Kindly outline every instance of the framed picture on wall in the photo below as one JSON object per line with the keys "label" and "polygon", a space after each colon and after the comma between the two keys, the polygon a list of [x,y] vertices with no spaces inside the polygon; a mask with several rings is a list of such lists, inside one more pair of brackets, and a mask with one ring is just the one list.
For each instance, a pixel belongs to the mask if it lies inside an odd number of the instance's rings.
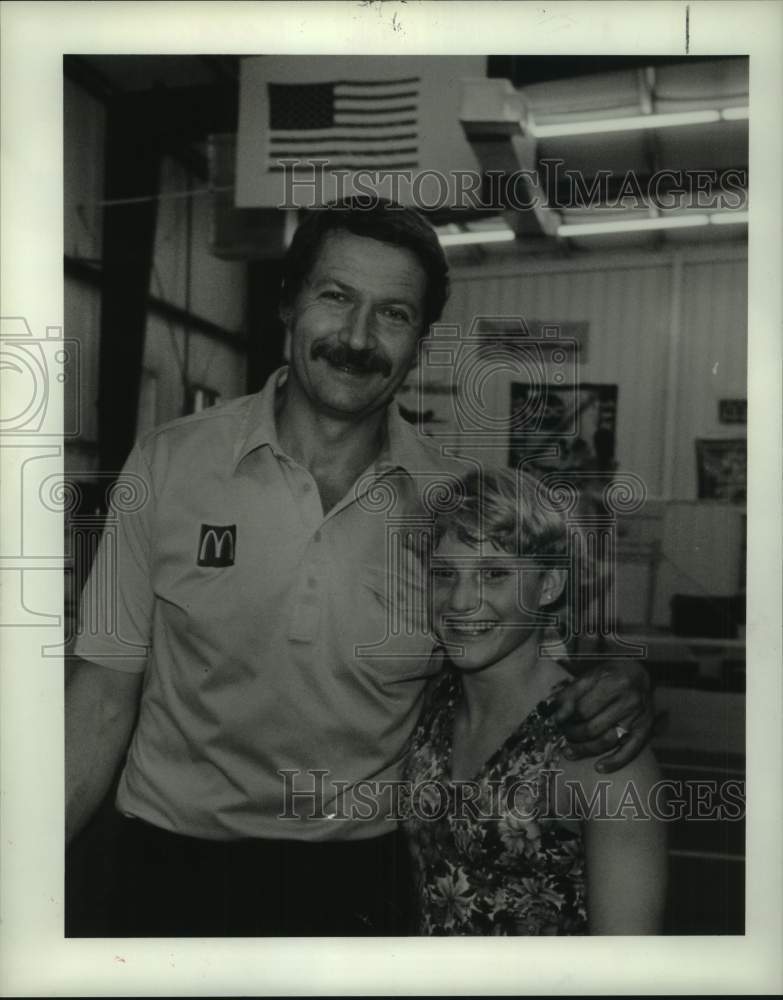
{"label": "framed picture on wall", "polygon": [[718,410],[719,422],[723,424],[747,424],[747,399],[720,399],[718,403]]}
{"label": "framed picture on wall", "polygon": [[[512,416],[535,405],[539,408],[536,431],[538,444],[557,445],[557,455],[537,463],[541,471],[609,472],[616,468],[615,445],[618,397],[618,385],[586,383],[532,387],[528,384],[512,383],[510,403]],[[522,457],[521,447],[512,440],[508,463],[515,466]]]}
{"label": "framed picture on wall", "polygon": [[[540,429],[539,410],[547,385],[562,389],[578,380],[578,364],[584,360],[589,329],[588,322],[552,322],[530,321],[518,316],[477,316],[467,332],[456,325],[438,324],[437,331],[423,342],[423,350],[416,370],[395,395],[402,415],[423,433],[437,437],[458,439],[464,436],[478,438],[497,435],[499,426],[510,433],[539,435]],[[522,421],[508,423],[503,411],[509,381],[519,384],[518,393],[529,385],[531,394],[516,409]]]}
{"label": "framed picture on wall", "polygon": [[745,504],[747,489],[747,442],[745,438],[717,440],[696,439],[698,499],[720,500],[732,503]]}

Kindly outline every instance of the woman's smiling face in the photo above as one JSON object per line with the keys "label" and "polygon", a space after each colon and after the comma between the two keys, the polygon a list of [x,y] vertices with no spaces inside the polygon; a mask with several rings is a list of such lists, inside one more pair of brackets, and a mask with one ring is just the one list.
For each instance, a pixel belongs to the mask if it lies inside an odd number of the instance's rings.
{"label": "woman's smiling face", "polygon": [[499,549],[484,550],[461,540],[450,532],[443,537],[434,555],[432,579],[432,627],[445,644],[458,647],[451,655],[456,666],[463,670],[479,670],[504,661],[535,634],[543,623],[538,613],[539,607],[556,599],[563,584],[551,571],[520,568],[518,559]]}

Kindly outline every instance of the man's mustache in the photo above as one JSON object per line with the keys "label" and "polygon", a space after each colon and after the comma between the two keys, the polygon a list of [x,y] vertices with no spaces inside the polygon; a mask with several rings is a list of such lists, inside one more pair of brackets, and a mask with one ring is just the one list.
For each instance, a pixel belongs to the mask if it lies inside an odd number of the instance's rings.
{"label": "man's mustache", "polygon": [[324,342],[318,342],[311,348],[311,358],[315,360],[321,357],[338,367],[345,367],[367,373],[378,372],[387,377],[391,374],[391,366],[387,359],[372,350],[356,350],[343,344],[331,344]]}

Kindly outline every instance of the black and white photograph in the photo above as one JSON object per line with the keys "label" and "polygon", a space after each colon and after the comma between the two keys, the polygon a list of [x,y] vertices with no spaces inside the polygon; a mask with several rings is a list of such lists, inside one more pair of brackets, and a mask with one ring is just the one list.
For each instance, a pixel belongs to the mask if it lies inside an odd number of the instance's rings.
{"label": "black and white photograph", "polygon": [[[206,994],[385,992],[571,991],[604,992],[775,992],[783,977],[770,942],[781,921],[780,857],[759,850],[779,840],[780,684],[779,575],[759,553],[780,553],[779,308],[765,305],[763,273],[779,285],[753,240],[759,198],[773,204],[751,137],[775,118],[759,85],[771,57],[725,29],[736,4],[637,4],[642,16],[682,25],[675,44],[635,41],[573,45],[573,28],[599,10],[629,31],[623,4],[486,4],[486,19],[464,4],[237,4],[232,36],[209,3],[178,42],[156,43],[158,15],[191,12],[196,5],[96,5],[105,30],[56,40],[44,65],[52,94],[59,162],[46,165],[51,245],[40,248],[43,213],[10,198],[20,172],[10,143],[2,149],[13,170],[4,197],[20,245],[4,270],[2,338],[5,527],[3,641],[13,663],[34,650],[47,722],[12,718],[5,737],[27,767],[52,769],[47,819],[6,822],[4,909],[30,931],[17,837],[53,878],[47,929],[65,971],[59,995],[121,994],[144,980],[172,996],[189,969]],[[61,290],[59,312],[5,293],[33,239]],[[34,996],[33,939],[10,935],[15,981]],[[749,3],[747,23],[779,27],[781,8]],[[450,40],[445,13],[477,30],[470,47]],[[727,979],[721,963],[744,950],[745,978]],[[7,18],[20,39],[35,32],[35,17],[27,17]],[[88,5],[41,4],[66,21]],[[275,16],[292,32],[272,42]]]}

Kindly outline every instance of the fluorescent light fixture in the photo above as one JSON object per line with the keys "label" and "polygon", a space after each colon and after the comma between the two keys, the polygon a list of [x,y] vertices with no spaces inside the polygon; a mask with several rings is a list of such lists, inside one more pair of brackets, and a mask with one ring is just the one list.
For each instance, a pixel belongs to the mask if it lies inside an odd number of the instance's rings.
{"label": "fluorescent light fixture", "polygon": [[749,107],[745,106],[743,107],[734,107],[723,109],[721,112],[721,118],[724,120],[747,120],[749,117]]}
{"label": "fluorescent light fixture", "polygon": [[[748,224],[749,212],[725,211],[713,213],[696,213],[688,215],[675,215],[652,218],[643,218],[587,223],[562,223],[557,230],[557,237],[580,237],[702,227],[708,225],[729,225]],[[514,241],[515,235],[511,229],[487,229],[467,231],[439,233],[438,237],[442,246],[447,247],[507,242]]]}
{"label": "fluorescent light fixture", "polygon": [[625,117],[545,124],[537,124],[533,121],[527,122],[530,134],[539,139],[558,137],[662,128],[714,123],[724,120],[739,120],[748,117],[748,107],[741,108],[728,108],[722,111],[712,109],[630,116]]}
{"label": "fluorescent light fixture", "polygon": [[481,231],[468,231],[453,233],[443,233],[438,236],[441,246],[450,246],[501,242],[514,241],[515,233],[509,229],[493,229]]}
{"label": "fluorescent light fixture", "polygon": [[695,214],[690,216],[620,221],[612,221],[578,224],[563,224],[558,227],[557,235],[569,237],[650,231],[677,228],[686,228],[709,225],[709,216],[705,214]]}
{"label": "fluorescent light fixture", "polygon": [[749,220],[749,212],[744,212],[725,211],[727,212],[715,213],[710,216],[710,220],[711,224],[718,225],[747,224]]}
{"label": "fluorescent light fixture", "polygon": [[578,224],[561,224],[557,230],[558,237],[578,237],[675,229],[702,227],[710,224],[721,225],[748,223],[748,212],[726,212],[720,213],[684,215],[622,221],[612,221]]}

